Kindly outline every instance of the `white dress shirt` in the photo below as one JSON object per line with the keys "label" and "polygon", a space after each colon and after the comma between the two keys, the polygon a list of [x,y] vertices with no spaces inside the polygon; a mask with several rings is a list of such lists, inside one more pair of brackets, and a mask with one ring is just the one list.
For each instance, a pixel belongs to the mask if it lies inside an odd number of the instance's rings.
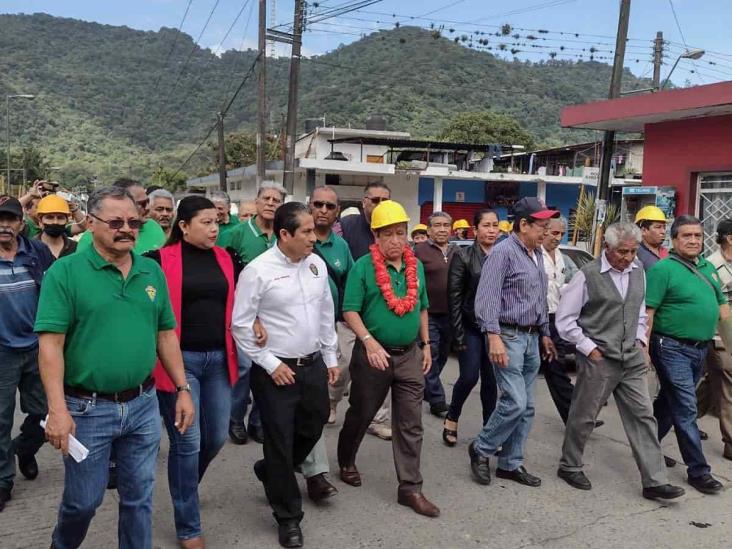
{"label": "white dress shirt", "polygon": [[[232,317],[232,333],[239,351],[247,355],[271,375],[281,363],[279,358],[297,358],[320,351],[328,368],[336,367],[338,342],[335,327],[334,305],[329,285],[327,268],[323,260],[314,253],[297,262],[293,262],[275,245],[248,264],[241,274],[237,285]],[[252,326],[257,317],[267,332],[267,341],[264,347],[257,345]]]}
{"label": "white dress shirt", "polygon": [[566,277],[566,267],[564,257],[558,247],[554,251],[554,260],[542,245],[541,249],[544,259],[543,263],[548,281],[548,293],[547,297],[548,307],[548,312],[552,314],[556,313],[561,295],[560,290],[565,285]]}
{"label": "white dress shirt", "polygon": [[[575,345],[577,350],[588,356],[597,346],[592,339],[586,336],[578,324],[578,320],[582,309],[588,300],[588,295],[585,275],[582,271],[578,271],[561,291],[561,299],[556,314],[555,325],[561,338]],[[609,272],[611,279],[624,300],[627,293],[631,270],[642,267],[635,261],[628,268],[621,272],[613,268],[608,261],[603,250],[601,258],[601,273]],[[646,344],[647,314],[644,300],[640,308],[636,339]]]}

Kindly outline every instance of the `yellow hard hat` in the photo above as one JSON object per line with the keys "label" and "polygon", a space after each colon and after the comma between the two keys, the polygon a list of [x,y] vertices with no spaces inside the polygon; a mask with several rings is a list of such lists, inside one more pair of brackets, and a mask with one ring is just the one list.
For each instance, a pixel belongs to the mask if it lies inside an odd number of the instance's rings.
{"label": "yellow hard hat", "polygon": [[391,200],[386,200],[381,202],[373,210],[371,218],[371,229],[376,230],[391,225],[409,222],[410,219],[406,213],[402,205],[395,201]]}
{"label": "yellow hard hat", "polygon": [[643,221],[667,222],[664,212],[657,206],[650,205],[644,207],[640,209],[636,215],[635,220],[636,224]]}
{"label": "yellow hard hat", "polygon": [[416,232],[420,231],[427,232],[428,228],[425,224],[420,224],[422,223],[415,225],[413,229],[412,230],[411,234],[413,234]]}
{"label": "yellow hard hat", "polygon": [[512,231],[513,227],[512,223],[506,220],[501,220],[498,225],[499,231],[507,233]]}
{"label": "yellow hard hat", "polygon": [[459,219],[454,222],[452,226],[453,231],[454,230],[461,229],[469,229],[470,225],[468,221],[464,219]]}
{"label": "yellow hard hat", "polygon": [[39,216],[51,213],[59,213],[68,215],[72,215],[67,201],[56,195],[50,194],[40,200],[37,206],[37,215]]}

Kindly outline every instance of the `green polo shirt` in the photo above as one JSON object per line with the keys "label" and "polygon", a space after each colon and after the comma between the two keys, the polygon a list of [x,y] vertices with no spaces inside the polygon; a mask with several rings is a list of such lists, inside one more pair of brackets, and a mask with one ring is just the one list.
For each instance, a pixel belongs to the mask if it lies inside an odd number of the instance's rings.
{"label": "green polo shirt", "polygon": [[26,216],[24,220],[25,226],[25,235],[29,238],[34,238],[41,233],[41,228],[33,222],[31,218]]}
{"label": "green polo shirt", "polygon": [[[163,246],[166,240],[166,236],[163,230],[157,222],[149,218],[142,226],[139,232],[133,251],[138,254],[142,254],[159,248]],[[92,235],[89,231],[85,231],[82,235],[78,242],[78,246],[77,251],[82,251],[88,249],[92,242]]]}
{"label": "green polo shirt", "polygon": [[[315,246],[329,266],[344,280],[354,263],[350,250],[346,242],[343,238],[331,231],[329,237],[324,241],[317,240]],[[338,288],[333,278],[329,275],[329,283],[334,302],[335,310],[338,311],[340,306]]]}
{"label": "green polo shirt", "polygon": [[[343,310],[358,312],[367,329],[377,341],[388,346],[405,346],[414,342],[418,336],[420,324],[420,311],[429,307],[423,265],[418,260],[418,303],[412,311],[400,317],[389,309],[376,283],[374,267],[370,254],[366,254],[356,261],[348,276],[345,292]],[[404,262],[399,272],[391,265],[386,266],[396,297],[402,297],[406,295],[407,288]]]}
{"label": "green polo shirt", "polygon": [[228,242],[230,234],[230,232],[240,224],[239,220],[236,216],[230,215],[229,218],[229,222],[224,224],[224,223],[219,224],[219,233],[216,241],[216,245],[222,247],[228,246]]}
{"label": "green polo shirt", "polygon": [[57,260],[47,272],[42,286],[35,326],[35,332],[65,333],[64,359],[65,363],[64,383],[91,391],[108,393],[122,391],[140,384],[151,374],[156,362],[158,332],[175,328],[175,319],[170,304],[166,280],[158,264],[153,260],[133,253],[133,265],[125,280],[117,268],[102,258],[92,245],[84,250]]}
{"label": "green polo shirt", "polygon": [[244,263],[247,264],[273,246],[277,240],[273,233],[269,239],[260,229],[255,221],[256,215],[249,219],[246,223],[240,223],[228,233],[228,241],[227,246],[233,248],[239,255]]}
{"label": "green polo shirt", "polygon": [[719,305],[727,302],[721,289],[719,278],[713,265],[703,257],[699,257],[696,266],[714,287],[714,291],[702,280],[681,263],[669,258],[658,261],[647,273],[646,305],[654,310],[653,331],[667,336],[700,341],[710,340],[714,337],[719,317]]}

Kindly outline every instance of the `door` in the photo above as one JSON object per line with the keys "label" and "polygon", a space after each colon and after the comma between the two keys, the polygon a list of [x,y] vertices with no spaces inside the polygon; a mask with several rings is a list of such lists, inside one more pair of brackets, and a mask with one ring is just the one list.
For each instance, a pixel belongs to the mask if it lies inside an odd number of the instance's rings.
{"label": "door", "polygon": [[698,185],[699,191],[699,217],[702,221],[704,228],[704,248],[706,254],[716,249],[715,233],[718,224],[722,219],[732,218],[732,173],[708,173],[699,175]]}

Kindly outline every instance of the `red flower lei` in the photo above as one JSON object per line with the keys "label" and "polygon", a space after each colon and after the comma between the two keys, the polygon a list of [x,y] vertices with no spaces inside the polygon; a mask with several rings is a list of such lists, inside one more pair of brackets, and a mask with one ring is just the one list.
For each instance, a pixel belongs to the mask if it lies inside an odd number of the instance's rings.
{"label": "red flower lei", "polygon": [[405,273],[407,285],[407,292],[405,296],[400,298],[396,297],[392,288],[391,279],[387,270],[385,257],[376,244],[373,244],[369,247],[374,268],[376,282],[387,304],[388,308],[400,317],[412,311],[415,307],[417,303],[418,280],[417,269],[417,260],[412,250],[409,246],[405,246],[403,254],[405,263]]}

